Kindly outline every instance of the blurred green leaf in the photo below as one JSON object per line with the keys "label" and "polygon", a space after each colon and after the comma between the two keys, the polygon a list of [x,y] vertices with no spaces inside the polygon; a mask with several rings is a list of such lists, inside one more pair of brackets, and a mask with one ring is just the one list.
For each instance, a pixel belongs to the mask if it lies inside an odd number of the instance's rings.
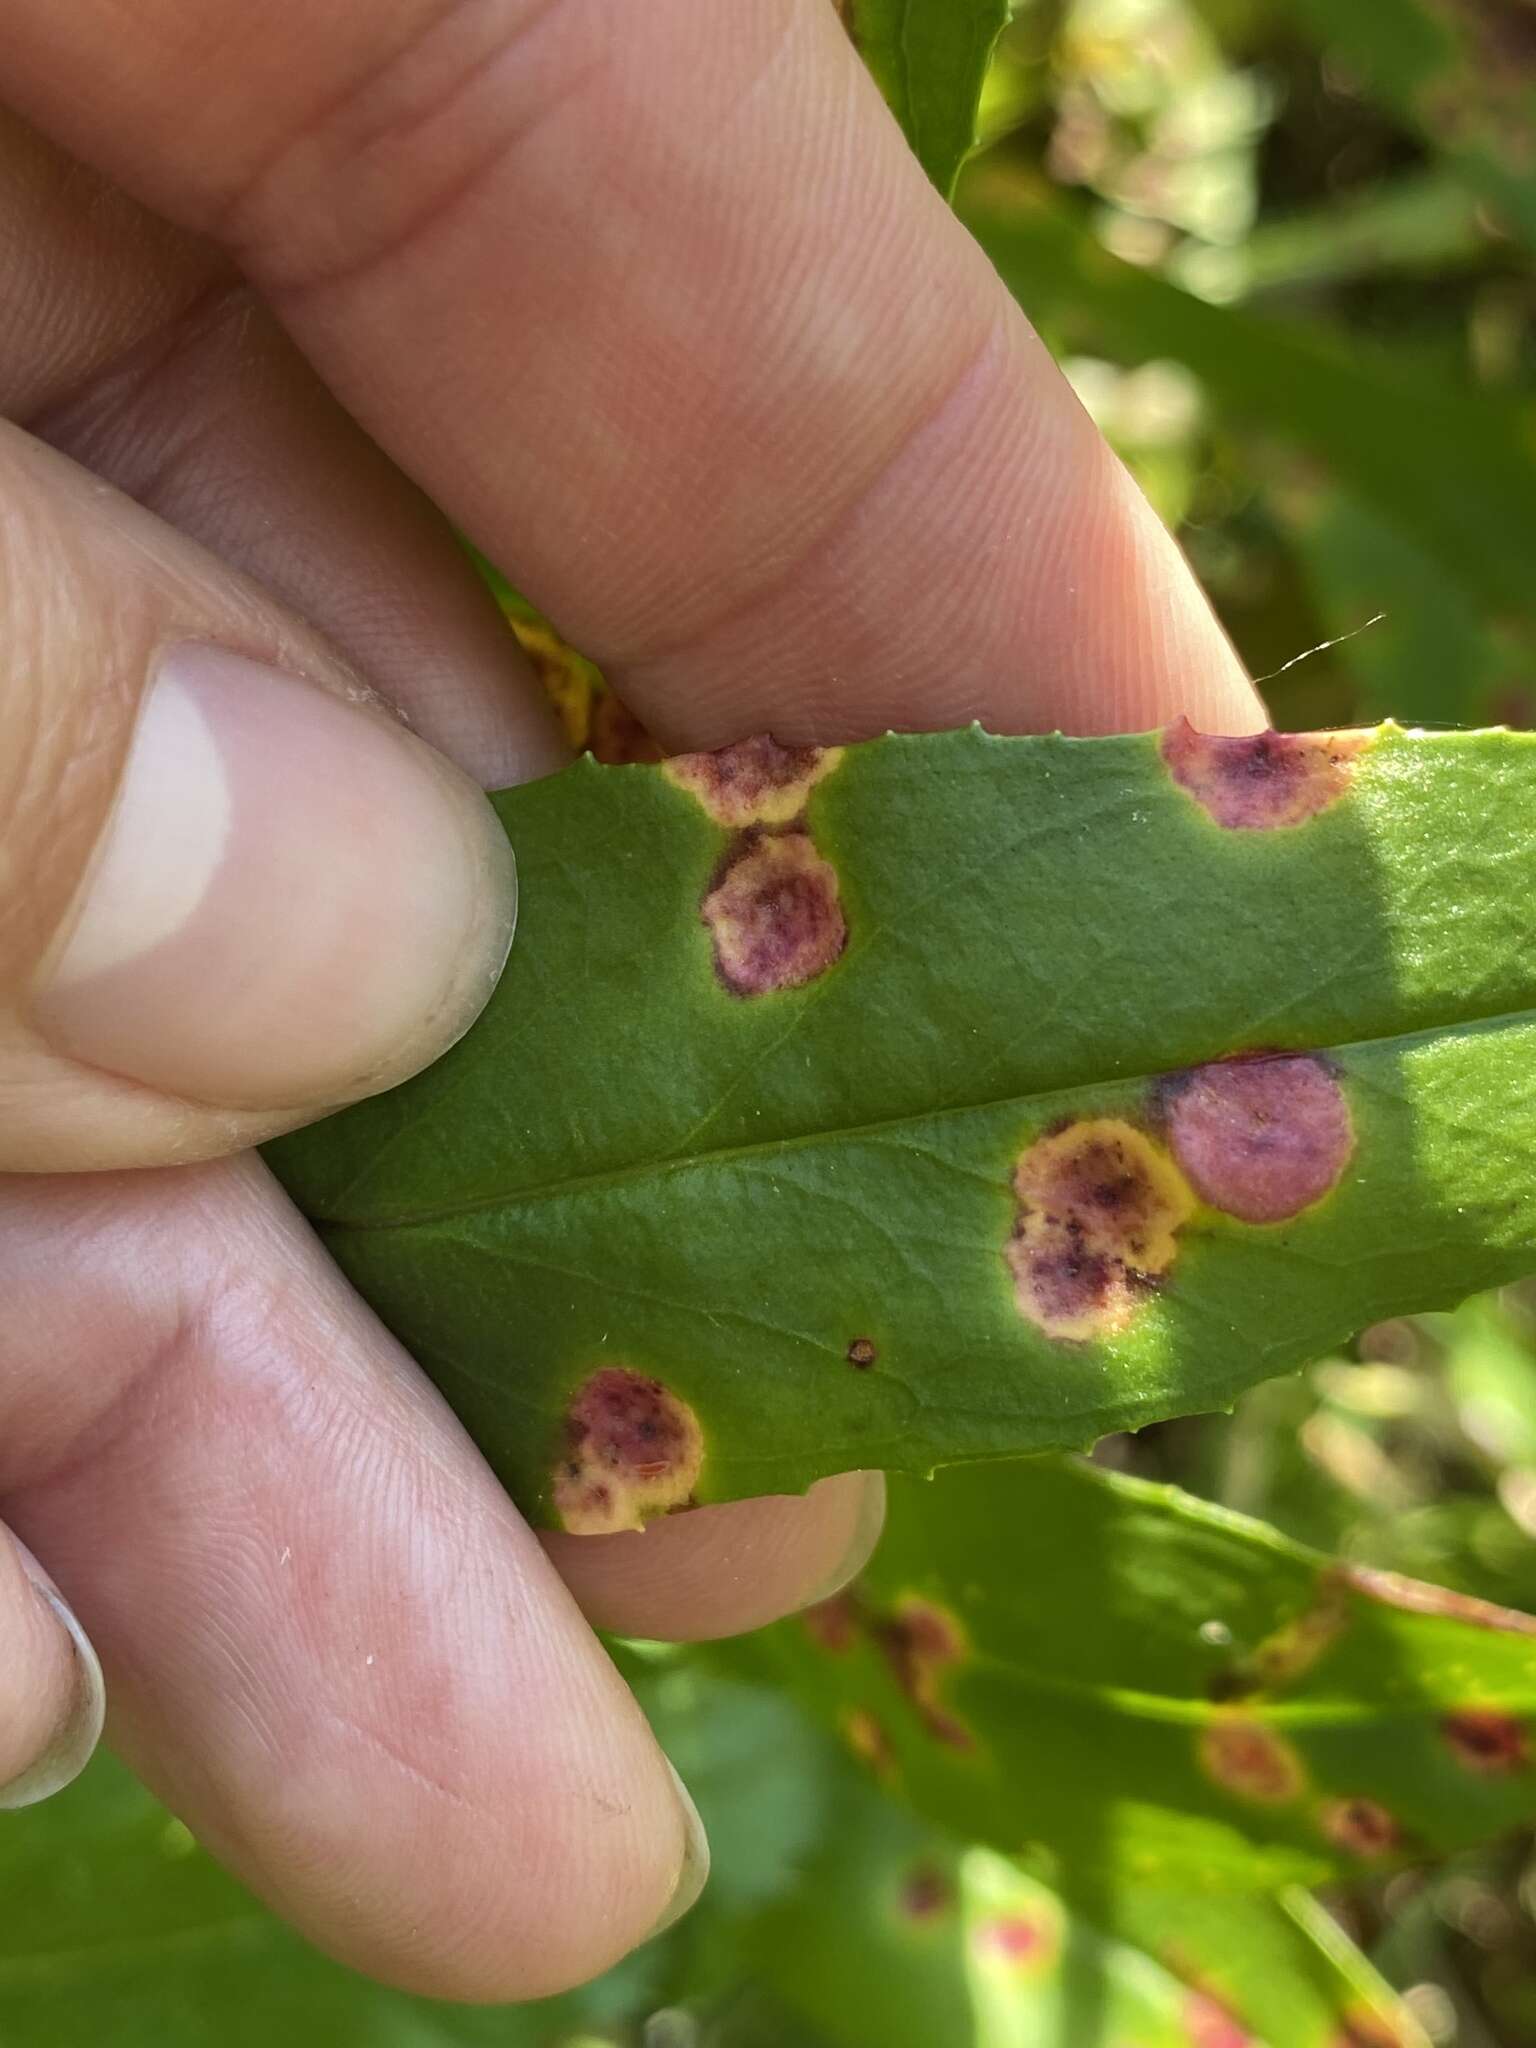
{"label": "blurred green leaf", "polygon": [[280,2040],[294,2048],[558,2048],[644,2005],[661,1956],[649,1949],[587,1991],[523,2008],[473,2009],[440,2005],[383,1989],[322,1958],[242,1890],[117,1764],[102,1756],[72,1788],[42,1806],[4,1815],[0,1841],[0,2043],[9,2048],[261,2048]]}
{"label": "blurred green leaf", "polygon": [[1318,1881],[1336,1870],[1360,1872],[1474,1843],[1536,1814],[1536,1621],[1415,1582],[1334,1563],[1222,1509],[1067,1459],[955,1469],[930,1482],[893,1482],[888,1534],[856,1593],[775,1631],[768,1647],[796,1691],[929,1820],[1005,1850],[1040,1842],[1074,1882],[1193,1892]]}
{"label": "blurred green leaf", "polygon": [[1297,510],[1294,530],[1328,633],[1346,636],[1335,656],[1353,672],[1362,705],[1410,722],[1529,723],[1536,718],[1536,653],[1526,638],[1490,622],[1479,599],[1429,551],[1406,536],[1397,522],[1370,510],[1342,492],[1332,492]]}
{"label": "blurred green leaf", "polygon": [[1517,1317],[1495,1297],[1482,1297],[1469,1302],[1437,1326],[1446,1348],[1445,1379],[1464,1431],[1498,1468],[1525,1467],[1536,1473],[1536,1356],[1528,1323]]}
{"label": "blurred green leaf", "polygon": [[841,12],[856,45],[929,177],[946,198],[951,195],[959,169],[975,142],[979,104],[992,50],[1009,14],[1009,0],[840,0]]}
{"label": "blurred green leaf", "polygon": [[1363,1957],[1307,1895],[1221,1897],[1110,1891],[1095,1899],[1099,1920],[1067,1903],[1061,1892],[992,1851],[964,1848],[865,1787],[842,1785],[824,1839],[798,1890],[755,1922],[744,1938],[743,1957],[758,1979],[840,2048],[1119,2048],[1342,2048],[1353,2024],[1364,2048],[1423,2048],[1422,2036]]}
{"label": "blurred green leaf", "polygon": [[1433,277],[1481,259],[1488,247],[1477,200],[1461,179],[1438,168],[1412,174],[1305,212],[1270,217],[1244,238],[1232,265],[1245,294],[1304,291],[1358,276],[1403,273]]}
{"label": "blurred green leaf", "polygon": [[1334,65],[1348,66],[1363,92],[1375,97],[1424,134],[1490,203],[1511,229],[1536,246],[1536,162],[1530,142],[1536,130],[1536,15],[1525,0],[1361,0],[1342,6],[1335,0],[1291,0]]}
{"label": "blurred green leaf", "polygon": [[961,198],[961,213],[1024,308],[1059,345],[1130,362],[1167,357],[1187,365],[1221,407],[1295,449],[1416,544],[1489,610],[1536,621],[1536,581],[1531,572],[1529,535],[1536,530],[1536,441],[1527,411],[1509,400],[1467,392],[1417,376],[1378,347],[1343,343],[1328,333],[1203,300],[1107,252],[1069,208],[1049,197],[1005,198],[980,178]]}

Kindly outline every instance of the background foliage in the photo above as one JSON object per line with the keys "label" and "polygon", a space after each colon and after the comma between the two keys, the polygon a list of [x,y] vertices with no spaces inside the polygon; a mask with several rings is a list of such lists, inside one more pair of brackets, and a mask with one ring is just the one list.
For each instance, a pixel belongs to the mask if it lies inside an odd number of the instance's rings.
{"label": "background foliage", "polygon": [[[897,1498],[891,1538],[858,1601],[710,1655],[615,1645],[709,1823],[716,1874],[697,1912],[588,1992],[522,2011],[452,2012],[372,1989],[303,1950],[108,1761],[62,1798],[0,1827],[0,2048],[314,2042],[337,2048],[633,2048],[1384,2048],[1515,2048],[1536,2038],[1536,1857],[1528,1827],[1536,1795],[1523,1749],[1439,1797],[1431,1745],[1467,1688],[1529,1730],[1536,1666],[1519,1631],[1467,1615],[1381,1606],[1366,1656],[1276,1675],[1273,1644],[1316,1603],[1318,1556],[1405,1573],[1511,1609],[1536,1609],[1536,1292],[1520,1287],[1447,1315],[1367,1330],[1344,1355],[1253,1391],[1232,1416],[1176,1422],[1100,1445],[1100,1469],[1177,1485],[1280,1534],[1055,1466],[1022,1468],[1003,1502],[963,1476]],[[1529,334],[1536,289],[1536,25],[1522,0],[1026,0],[981,81],[978,59],[1004,10],[988,0],[844,0],[843,12],[937,183],[949,186],[978,85],[983,146],[960,177],[957,203],[1164,516],[1176,526],[1254,673],[1268,676],[1276,723],[1297,728],[1376,718],[1532,723],[1536,422]],[[1376,1864],[1264,1800],[1215,1807],[1188,1769],[1201,1729],[1235,1707],[1293,1743],[1319,1802],[1365,1794],[1413,1826]],[[1060,1798],[1066,1735],[1092,1713],[1109,1729],[1081,1801]],[[594,718],[594,677],[528,625],[582,734]],[[646,749],[616,706],[598,701],[594,739],[610,755]],[[914,1597],[958,1619],[967,1671],[919,1626]],[[966,1777],[976,1754],[934,1734],[947,1715],[982,1738],[993,1786]],[[976,1518],[991,1519],[987,1568],[969,1572],[958,1544]],[[1189,1873],[1218,1863],[1240,1888],[1212,1892]]]}

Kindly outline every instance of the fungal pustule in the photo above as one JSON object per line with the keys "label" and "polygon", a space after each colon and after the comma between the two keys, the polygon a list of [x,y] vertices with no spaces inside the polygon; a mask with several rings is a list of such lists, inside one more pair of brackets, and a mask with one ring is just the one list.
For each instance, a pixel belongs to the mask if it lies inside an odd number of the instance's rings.
{"label": "fungal pustule", "polygon": [[1171,1152],[1189,1183],[1208,1205],[1249,1223],[1269,1224],[1292,1218],[1325,1197],[1340,1181],[1356,1146],[1353,1123],[1342,1086],[1326,1062],[1315,1055],[1239,1055],[1171,1075],[1161,1086]]}
{"label": "fungal pustule", "polygon": [[695,798],[714,822],[737,831],[754,826],[789,824],[801,815],[813,787],[838,767],[844,750],[815,746],[785,747],[764,734],[714,751],[674,756],[663,769],[669,781]]}
{"label": "fungal pustule", "polygon": [[1075,1120],[1035,1141],[1019,1158],[1013,1179],[1020,1211],[1006,1252],[1019,1313],[1050,1337],[1084,1342],[1125,1328],[1175,1259],[1178,1232],[1196,1206],[1183,1175],[1163,1148],[1137,1127],[1116,1117]]}
{"label": "fungal pustule", "polygon": [[1306,1773],[1300,1758],[1288,1742],[1258,1719],[1242,1712],[1224,1711],[1214,1716],[1197,1738],[1198,1761],[1207,1777],[1233,1796],[1256,1805],[1279,1806],[1296,1801],[1306,1786]]}
{"label": "fungal pustule", "polygon": [[1530,1761],[1528,1736],[1524,1723],[1508,1712],[1492,1707],[1468,1707],[1447,1713],[1440,1722],[1441,1735],[1457,1761],[1471,1771],[1484,1776],[1510,1775],[1524,1770]]}
{"label": "fungal pustule", "polygon": [[554,1471],[552,1496],[562,1527],[575,1534],[601,1534],[640,1529],[650,1518],[691,1505],[704,1457],[703,1435],[693,1409],[659,1380],[625,1367],[607,1366],[592,1374],[575,1393],[567,1407],[562,1450]]}
{"label": "fungal pustule", "polygon": [[1162,735],[1160,754],[1175,782],[1223,829],[1243,832],[1294,828],[1307,822],[1339,800],[1349,790],[1360,755],[1373,743],[1373,733],[1340,731],[1292,734],[1269,731],[1237,737],[1202,735],[1181,718]]}
{"label": "fungal pustule", "polygon": [[1319,1825],[1327,1840],[1348,1854],[1367,1860],[1390,1854],[1402,1844],[1402,1831],[1395,1817],[1377,1801],[1364,1797],[1324,1801],[1318,1812]]}
{"label": "fungal pustule", "polygon": [[699,912],[712,937],[716,975],[731,994],[751,998],[800,987],[814,980],[837,961],[848,942],[836,871],[817,851],[809,836],[799,831],[752,838],[728,864],[705,897]]}

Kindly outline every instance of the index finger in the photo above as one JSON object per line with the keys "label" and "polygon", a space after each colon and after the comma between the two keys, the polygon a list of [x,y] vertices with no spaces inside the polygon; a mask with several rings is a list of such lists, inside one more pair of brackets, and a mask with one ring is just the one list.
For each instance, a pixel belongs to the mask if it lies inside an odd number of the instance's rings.
{"label": "index finger", "polygon": [[598,0],[394,0],[387,6],[318,9],[293,0],[142,0],[126,39],[118,0],[13,0],[0,65],[0,90],[63,141],[182,222],[227,240],[351,410],[578,644],[600,661],[665,740],[709,746],[767,726],[794,741],[962,722],[1089,731],[1156,724],[1181,711],[1208,730],[1259,723],[1257,699],[1181,557],[985,261],[912,162],[825,0],[659,0],[625,11]]}

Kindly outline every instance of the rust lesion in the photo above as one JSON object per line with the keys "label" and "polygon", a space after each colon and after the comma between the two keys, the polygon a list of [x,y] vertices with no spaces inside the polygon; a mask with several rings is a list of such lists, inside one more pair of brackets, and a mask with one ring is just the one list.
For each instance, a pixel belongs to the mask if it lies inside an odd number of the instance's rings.
{"label": "rust lesion", "polygon": [[951,1910],[955,1902],[954,1889],[946,1873],[936,1865],[927,1861],[920,1861],[909,1868],[901,1877],[897,1898],[898,1910],[903,1920],[918,1925],[929,1924],[941,1918]]}
{"label": "rust lesion", "polygon": [[1521,1719],[1503,1709],[1471,1705],[1445,1714],[1440,1721],[1440,1734],[1455,1760],[1468,1770],[1480,1776],[1497,1777],[1523,1773],[1530,1765],[1529,1732]]}
{"label": "rust lesion", "polygon": [[622,1366],[606,1366],[593,1373],[574,1394],[567,1407],[561,1452],[553,1473],[552,1498],[562,1527],[573,1534],[593,1535],[641,1529],[649,1519],[693,1505],[704,1456],[703,1434],[693,1409],[659,1380]]}
{"label": "rust lesion", "polygon": [[1204,1774],[1222,1789],[1249,1803],[1276,1807],[1294,1803],[1305,1792],[1307,1781],[1304,1765],[1294,1748],[1260,1718],[1239,1709],[1223,1709],[1214,1714],[1197,1738],[1197,1759]]}
{"label": "rust lesion", "polygon": [[1395,1816],[1379,1802],[1363,1796],[1321,1801],[1317,1814],[1319,1828],[1328,1841],[1343,1852],[1362,1860],[1372,1860],[1393,1854],[1403,1846],[1404,1833]]}
{"label": "rust lesion", "polygon": [[1055,1963],[1060,1945],[1060,1929],[1046,1914],[1015,1909],[986,1915],[975,1923],[971,1938],[978,1959],[1003,1966],[1014,1973],[1033,1975],[1045,1973]]}
{"label": "rust lesion", "polygon": [[862,1625],[862,1618],[856,1599],[845,1590],[802,1611],[800,1619],[806,1634],[817,1648],[835,1655],[848,1654],[856,1644]]}
{"label": "rust lesion", "polygon": [[733,830],[790,824],[802,815],[813,787],[837,768],[843,757],[842,747],[784,746],[765,734],[713,751],[678,755],[665,762],[663,772],[675,786],[694,797],[715,823]]}
{"label": "rust lesion", "polygon": [[727,864],[702,902],[700,915],[711,936],[717,977],[732,994],[750,998],[803,986],[819,977],[841,957],[848,939],[836,872],[803,831],[748,837]]}
{"label": "rust lesion", "polygon": [[1346,1631],[1349,1621],[1348,1589],[1331,1567],[1318,1574],[1316,1600],[1262,1638],[1249,1654],[1213,1673],[1208,1688],[1211,1699],[1224,1703],[1252,1699],[1255,1694],[1279,1692],[1305,1676]]}
{"label": "rust lesion", "polygon": [[1355,1135],[1349,1106],[1339,1080],[1326,1061],[1313,1054],[1240,1054],[1170,1075],[1159,1085],[1162,1109],[1172,1154],[1195,1192],[1212,1207],[1247,1223],[1270,1224],[1288,1220],[1322,1200],[1339,1184],[1355,1150]]}
{"label": "rust lesion", "polygon": [[1080,1118],[1038,1139],[1020,1156],[1013,1179],[1020,1212],[1006,1250],[1019,1313],[1050,1337],[1071,1341],[1098,1339],[1125,1328],[1174,1261],[1179,1230],[1197,1206],[1186,1181],[1166,1151],[1143,1131],[1120,1118]]}
{"label": "rust lesion", "polygon": [[1346,795],[1360,758],[1373,742],[1373,733],[1351,731],[1286,734],[1270,730],[1240,737],[1205,735],[1181,718],[1162,735],[1160,753],[1176,783],[1223,829],[1242,831],[1284,829],[1302,825]]}
{"label": "rust lesion", "polygon": [[928,1732],[951,1749],[968,1752],[975,1746],[972,1732],[947,1704],[942,1693],[947,1676],[967,1659],[968,1643],[958,1618],[938,1603],[916,1594],[906,1594],[871,1622],[871,1630],[899,1686],[913,1705]]}
{"label": "rust lesion", "polygon": [[592,704],[588,748],[597,760],[607,765],[655,763],[663,759],[663,749],[626,703],[609,689],[597,694]]}

